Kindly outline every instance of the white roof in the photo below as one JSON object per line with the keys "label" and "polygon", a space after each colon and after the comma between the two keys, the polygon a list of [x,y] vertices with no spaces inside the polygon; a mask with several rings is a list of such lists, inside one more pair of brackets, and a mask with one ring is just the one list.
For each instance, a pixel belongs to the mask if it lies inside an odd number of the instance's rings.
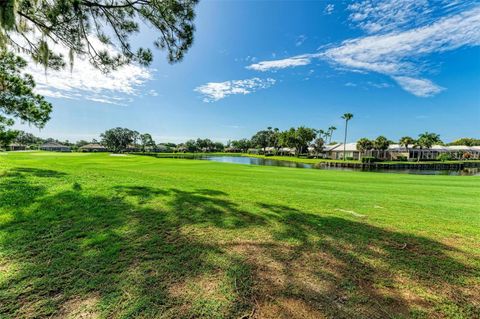
{"label": "white roof", "polygon": [[[348,143],[346,144],[345,145],[345,151],[358,151],[356,147],[356,144],[358,143]],[[337,146],[333,148],[329,151],[342,152],[344,151],[344,145],[345,144],[341,143]]]}
{"label": "white roof", "polygon": [[337,148],[341,145],[342,145],[341,143],[337,143],[337,144],[330,145],[326,145],[324,149],[326,151],[331,151]]}

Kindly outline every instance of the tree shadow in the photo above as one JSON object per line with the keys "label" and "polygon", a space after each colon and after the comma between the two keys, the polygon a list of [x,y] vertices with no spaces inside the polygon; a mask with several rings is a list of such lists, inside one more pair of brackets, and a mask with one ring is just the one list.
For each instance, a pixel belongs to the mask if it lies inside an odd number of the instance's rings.
{"label": "tree shadow", "polygon": [[[163,189],[141,185],[127,185],[112,187],[113,197],[93,194],[79,187],[51,194],[45,186],[34,184],[28,176],[45,177],[44,173],[25,170],[0,177],[0,210],[6,217],[0,220],[0,268],[4,275],[0,277],[0,317],[69,317],[73,311],[93,304],[90,311],[102,317],[235,318],[247,314],[259,318],[380,318],[424,316],[448,317],[452,312],[467,318],[476,316],[478,297],[466,285],[477,282],[478,269],[459,261],[458,255],[469,261],[475,258],[431,239],[381,228],[351,219],[313,214],[282,205],[257,203],[257,209],[247,210],[229,199],[227,192],[211,189]],[[265,233],[259,237],[252,236],[259,228]],[[56,177],[56,173],[50,172],[48,177]]]}
{"label": "tree shadow", "polygon": [[[62,191],[52,195],[32,184],[25,170],[20,174],[13,174],[3,182],[15,187],[9,187],[8,205],[17,208],[9,212],[10,218],[0,221],[0,255],[5,261],[0,263],[0,269],[9,270],[4,277],[0,277],[0,316],[15,317],[67,317],[72,315],[70,308],[80,309],[91,301],[95,303],[94,312],[106,317],[134,317],[140,315],[144,317],[225,317],[244,312],[249,305],[245,297],[250,286],[238,283],[249,283],[250,269],[239,257],[210,242],[184,232],[185,225],[206,224],[227,227],[242,224],[241,219],[248,217],[227,200],[214,197],[226,194],[219,191],[203,189],[198,191],[186,192],[174,189],[164,190],[141,186],[120,186],[113,189],[122,196],[107,197],[88,193],[79,188]],[[162,209],[133,204],[126,197],[133,197],[145,201],[167,196],[167,208]],[[227,224],[217,220],[231,218]],[[33,193],[27,198],[20,194]],[[175,211],[181,206],[185,209],[180,212]],[[188,211],[193,205],[195,213]]]}
{"label": "tree shadow", "polygon": [[[282,313],[281,317],[300,318],[304,309],[310,309],[310,314],[339,318],[392,318],[418,316],[455,316],[471,319],[480,313],[479,298],[468,286],[478,281],[479,269],[471,265],[478,265],[479,259],[452,247],[427,238],[380,228],[361,222],[330,216],[322,216],[303,212],[287,206],[258,203],[270,220],[275,220],[283,226],[279,229],[272,230],[274,241],[268,244],[251,245],[245,252],[253,257],[252,265],[256,265],[255,280],[260,283],[257,288],[258,301],[263,303],[264,317],[275,317],[273,313]],[[472,261],[467,265],[454,256]],[[419,295],[412,294],[415,290]]]}

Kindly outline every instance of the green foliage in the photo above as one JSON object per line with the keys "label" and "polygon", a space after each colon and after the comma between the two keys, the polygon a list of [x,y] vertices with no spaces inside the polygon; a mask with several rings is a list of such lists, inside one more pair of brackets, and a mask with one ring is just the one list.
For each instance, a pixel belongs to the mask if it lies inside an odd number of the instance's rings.
{"label": "green foliage", "polygon": [[380,161],[375,157],[369,156],[363,156],[365,157],[361,157],[361,162],[364,163],[372,163]]}
{"label": "green foliage", "polygon": [[448,161],[453,159],[450,153],[442,153],[437,156],[437,160],[442,161]]}
{"label": "green foliage", "polygon": [[447,144],[450,145],[457,145],[474,146],[480,146],[480,139],[470,138],[461,138]]}
{"label": "green foliage", "polygon": [[315,153],[318,154],[319,154],[323,151],[325,146],[325,142],[323,138],[319,137],[317,137],[314,141],[312,145]]}
{"label": "green foliage", "polygon": [[280,137],[280,145],[291,148],[295,149],[295,154],[298,156],[306,149],[311,142],[316,136],[316,133],[314,129],[305,127],[301,126],[297,128],[290,128],[289,130],[281,132]]}
{"label": "green foliage", "polygon": [[402,146],[408,149],[410,145],[414,145],[416,142],[412,137],[408,136],[403,136],[405,137],[401,137],[399,141],[400,146]]}
{"label": "green foliage", "polygon": [[[125,0],[113,1],[72,0],[64,1],[12,0],[5,0],[0,9],[0,37],[5,40],[0,47],[5,49],[8,45],[17,50],[30,54],[36,61],[49,68],[60,68],[65,66],[65,57],[56,50],[60,47],[68,49],[68,58],[71,66],[75,55],[87,55],[93,65],[104,71],[108,71],[133,61],[146,66],[152,62],[152,51],[147,48],[132,49],[129,36],[140,31],[139,21],[157,31],[158,36],[154,41],[155,47],[167,51],[169,63],[180,61],[193,42],[194,26],[194,9],[198,0],[172,0],[166,1],[144,0],[129,1]],[[117,47],[119,54],[112,54],[106,45]],[[12,40],[19,36],[24,38],[24,43]],[[96,41],[92,40],[92,35],[100,40]],[[52,42],[58,45],[51,47]]]}
{"label": "green foliage", "polygon": [[383,151],[387,150],[390,144],[390,142],[387,138],[383,136],[378,136],[373,142],[373,147],[374,149],[379,151]]}
{"label": "green foliage", "polygon": [[374,146],[372,141],[367,138],[362,138],[358,140],[356,146],[357,150],[361,152],[365,152],[373,149]]}
{"label": "green foliage", "polygon": [[242,151],[245,154],[252,145],[250,141],[251,140],[245,139],[239,139],[241,140],[237,140],[231,141],[231,146],[237,149]]}
{"label": "green foliage", "polygon": [[145,152],[147,148],[153,148],[157,145],[156,144],[151,135],[147,133],[140,135],[140,141],[143,153],[144,152]]}
{"label": "green foliage", "polygon": [[134,142],[134,137],[136,132],[133,131],[126,128],[117,127],[117,128],[110,129],[101,134],[102,142],[107,148],[115,153],[120,153],[125,151],[130,144]]}
{"label": "green foliage", "polygon": [[270,137],[270,131],[266,130],[260,130],[262,131],[258,131],[251,139],[251,142],[254,147],[258,147],[263,149],[263,150],[270,145],[271,138]]}
{"label": "green foliage", "polygon": [[50,119],[51,105],[43,97],[33,92],[35,85],[33,78],[29,75],[22,74],[22,70],[26,67],[26,62],[13,54],[0,49],[0,145],[8,145],[14,140],[19,132],[7,129],[14,124],[14,119],[20,119],[21,121],[29,123],[41,128]]}
{"label": "green foliage", "polygon": [[430,148],[434,145],[437,144],[441,144],[443,143],[440,138],[440,134],[426,132],[421,134],[420,133],[419,137],[416,142],[417,145],[422,148]]}

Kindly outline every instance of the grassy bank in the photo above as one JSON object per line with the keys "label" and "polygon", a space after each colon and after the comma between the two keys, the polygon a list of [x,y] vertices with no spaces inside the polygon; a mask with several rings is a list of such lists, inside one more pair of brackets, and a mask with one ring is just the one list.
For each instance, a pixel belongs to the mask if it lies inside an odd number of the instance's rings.
{"label": "grassy bank", "polygon": [[200,318],[238,318],[244,316],[263,318],[472,318],[480,316],[480,177],[430,176],[344,172],[240,165],[179,159],[158,159],[145,156],[112,156],[108,154],[27,152],[0,155],[0,318],[94,318]]}

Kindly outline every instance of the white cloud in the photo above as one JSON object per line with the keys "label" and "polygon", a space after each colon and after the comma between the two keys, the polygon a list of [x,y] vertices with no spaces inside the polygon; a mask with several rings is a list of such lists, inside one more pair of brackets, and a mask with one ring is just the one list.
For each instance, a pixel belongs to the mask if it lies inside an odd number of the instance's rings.
{"label": "white cloud", "polygon": [[349,82],[345,83],[345,86],[350,87],[356,87],[357,85],[357,84],[352,82]]}
{"label": "white cloud", "polygon": [[[273,70],[310,64],[313,58],[321,58],[340,68],[352,71],[375,72],[391,76],[406,90],[418,96],[430,96],[440,92],[442,88],[428,80],[420,78],[418,74],[422,67],[419,63],[419,58],[432,54],[456,49],[463,46],[475,46],[480,44],[480,5],[462,12],[439,19],[435,22],[424,26],[400,32],[391,32],[387,34],[373,35],[347,40],[336,46],[331,47],[319,53],[311,54],[305,54],[281,60],[265,61],[250,65],[246,68],[261,71]],[[415,91],[407,82],[413,83],[412,79],[417,79],[416,85],[421,85],[421,89]]]}
{"label": "white cloud", "polygon": [[403,76],[397,76],[392,78],[405,90],[417,96],[422,97],[427,97],[432,96],[440,92],[445,89],[426,79],[422,79]]}
{"label": "white cloud", "polygon": [[329,15],[333,13],[334,9],[334,4],[327,4],[324,11],[325,13],[325,14]]}
{"label": "white cloud", "polygon": [[307,39],[307,36],[303,35],[299,35],[296,39],[295,42],[295,46],[298,47],[302,45]]}
{"label": "white cloud", "polygon": [[347,8],[351,13],[349,19],[357,26],[369,33],[386,32],[396,30],[404,26],[409,24],[413,21],[419,24],[419,20],[426,19],[430,10],[429,4],[428,0],[378,0],[362,0],[351,3]]}
{"label": "white cloud", "polygon": [[159,96],[159,93],[152,89],[148,91],[148,95],[156,97],[157,96]]}
{"label": "white cloud", "polygon": [[254,92],[260,89],[264,89],[270,87],[275,84],[276,80],[271,78],[261,79],[256,77],[250,79],[240,80],[236,80],[221,82],[211,82],[204,85],[198,87],[193,90],[200,93],[204,96],[203,101],[206,102],[214,102],[224,98],[230,95],[241,94],[246,95]]}
{"label": "white cloud", "polygon": [[299,56],[278,60],[263,61],[258,63],[247,66],[247,70],[248,69],[259,71],[268,71],[300,66],[307,65],[311,63],[311,59],[312,55],[302,55]]}
{"label": "white cloud", "polygon": [[[33,76],[37,84],[37,92],[53,98],[88,99],[96,102],[114,104],[106,100],[112,98],[139,94],[139,88],[146,82],[152,79],[152,74],[149,69],[132,64],[121,67],[107,74],[103,73],[91,65],[86,57],[75,56],[72,72],[69,67],[58,71],[52,70],[48,70],[46,75],[44,67],[34,62],[29,56],[22,55],[28,61],[28,65],[25,71]],[[96,39],[92,38],[91,41],[96,46],[105,48],[114,53],[113,47],[106,47]],[[64,48],[55,46],[55,51],[67,56],[69,55]],[[99,94],[107,94],[107,98],[87,98]]]}

